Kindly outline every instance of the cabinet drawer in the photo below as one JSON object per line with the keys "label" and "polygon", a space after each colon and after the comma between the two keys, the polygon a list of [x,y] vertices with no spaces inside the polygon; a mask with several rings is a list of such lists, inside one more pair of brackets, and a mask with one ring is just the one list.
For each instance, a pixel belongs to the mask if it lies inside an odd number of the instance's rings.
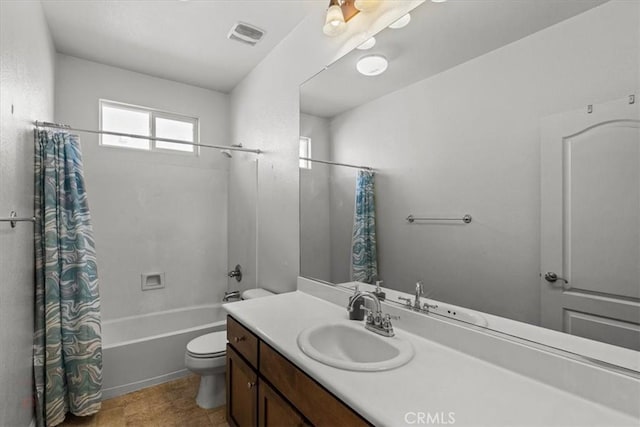
{"label": "cabinet drawer", "polygon": [[258,357],[258,340],[256,336],[230,316],[227,316],[227,340],[241,356],[242,355],[255,369],[257,367]]}
{"label": "cabinet drawer", "polygon": [[314,380],[301,371],[273,349],[264,343],[260,341],[260,373],[310,421],[316,427],[329,426],[365,426],[370,424],[326,390]]}

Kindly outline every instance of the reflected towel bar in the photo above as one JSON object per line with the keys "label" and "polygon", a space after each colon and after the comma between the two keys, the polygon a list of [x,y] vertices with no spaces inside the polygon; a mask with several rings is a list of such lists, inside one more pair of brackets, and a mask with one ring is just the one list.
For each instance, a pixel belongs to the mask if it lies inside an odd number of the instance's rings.
{"label": "reflected towel bar", "polygon": [[0,218],[0,222],[10,222],[11,228],[15,228],[17,222],[30,222],[35,223],[35,217],[18,217],[16,212],[15,211],[11,211],[10,216],[7,218]]}
{"label": "reflected towel bar", "polygon": [[472,223],[472,215],[466,214],[461,218],[446,218],[424,217],[416,217],[411,214],[406,217],[406,221],[410,223],[414,223],[416,221],[461,221],[466,224]]}

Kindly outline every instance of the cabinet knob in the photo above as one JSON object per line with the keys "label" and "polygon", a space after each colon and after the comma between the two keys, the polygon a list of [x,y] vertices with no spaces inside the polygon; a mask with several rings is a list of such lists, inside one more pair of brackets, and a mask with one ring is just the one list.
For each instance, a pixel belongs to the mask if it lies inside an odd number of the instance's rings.
{"label": "cabinet knob", "polygon": [[254,388],[253,387],[257,384],[255,382],[249,382],[247,383],[248,389]]}
{"label": "cabinet knob", "polygon": [[233,339],[235,343],[238,343],[245,340],[246,338],[245,336],[241,336],[239,337],[234,337],[234,339]]}

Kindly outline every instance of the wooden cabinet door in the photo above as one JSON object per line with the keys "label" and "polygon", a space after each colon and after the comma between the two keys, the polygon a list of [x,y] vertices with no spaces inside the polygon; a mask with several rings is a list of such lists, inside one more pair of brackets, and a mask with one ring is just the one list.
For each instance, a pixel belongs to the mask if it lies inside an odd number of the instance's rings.
{"label": "wooden cabinet door", "polygon": [[307,425],[301,415],[286,401],[280,396],[265,382],[261,381],[259,385],[258,400],[258,427],[301,427]]}
{"label": "wooden cabinet door", "polygon": [[226,357],[227,365],[227,420],[229,424],[235,427],[255,427],[257,424],[257,402],[258,380],[256,372],[236,353],[230,345],[227,345]]}
{"label": "wooden cabinet door", "polygon": [[367,421],[337,398],[331,394],[314,380],[265,343],[260,341],[259,362],[261,376],[268,380],[270,384],[292,404],[316,427],[327,427],[346,426],[353,427],[370,425]]}

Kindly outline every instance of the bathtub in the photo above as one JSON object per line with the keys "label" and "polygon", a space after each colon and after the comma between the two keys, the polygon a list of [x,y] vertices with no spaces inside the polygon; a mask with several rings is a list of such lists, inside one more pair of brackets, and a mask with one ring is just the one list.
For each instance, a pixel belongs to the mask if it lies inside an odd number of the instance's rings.
{"label": "bathtub", "polygon": [[184,366],[184,355],[187,343],[193,338],[211,332],[224,330],[226,326],[226,314],[221,304],[211,304],[171,310],[104,321],[102,325],[103,345],[103,399],[107,399],[184,376],[189,373]]}

